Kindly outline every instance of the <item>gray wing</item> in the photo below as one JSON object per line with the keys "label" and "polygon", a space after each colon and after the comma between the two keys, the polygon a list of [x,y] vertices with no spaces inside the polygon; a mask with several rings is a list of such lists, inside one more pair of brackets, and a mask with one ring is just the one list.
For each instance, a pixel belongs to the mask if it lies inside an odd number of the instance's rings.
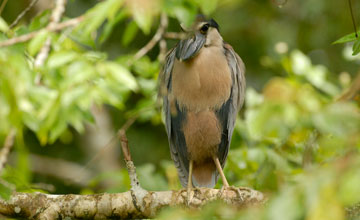
{"label": "gray wing", "polygon": [[185,113],[179,109],[176,103],[172,103],[176,108],[177,112],[176,116],[171,114],[171,106],[169,98],[169,93],[171,93],[172,84],[171,86],[172,71],[175,58],[176,49],[173,49],[167,54],[165,64],[159,76],[159,90],[158,94],[163,100],[163,111],[165,118],[165,125],[170,145],[170,149],[171,157],[178,171],[179,178],[182,186],[187,187],[188,171],[189,162],[187,157],[186,144],[184,135],[181,129],[181,124],[185,119]]}
{"label": "gray wing", "polygon": [[236,119],[238,112],[241,108],[244,102],[245,94],[246,83],[245,78],[245,67],[243,62],[236,52],[233,49],[230,45],[225,43],[224,46],[224,51],[231,71],[232,77],[232,85],[230,97],[224,104],[217,112],[217,116],[219,119],[223,129],[221,142],[218,149],[218,157],[223,168],[224,167],[230,145],[231,139],[235,124]]}

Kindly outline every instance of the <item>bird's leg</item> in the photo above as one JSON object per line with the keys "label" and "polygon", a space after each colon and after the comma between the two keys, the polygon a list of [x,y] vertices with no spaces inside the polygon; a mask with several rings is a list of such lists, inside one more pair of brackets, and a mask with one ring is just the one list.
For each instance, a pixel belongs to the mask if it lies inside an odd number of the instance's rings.
{"label": "bird's leg", "polygon": [[187,202],[189,206],[191,198],[192,182],[192,178],[193,164],[193,160],[190,160],[189,165],[189,173],[188,177],[187,192]]}
{"label": "bird's leg", "polygon": [[214,155],[213,159],[217,169],[221,177],[223,184],[224,187],[229,187],[229,185],[226,178],[224,174],[220,163],[218,158],[215,156]]}
{"label": "bird's leg", "polygon": [[235,191],[235,192],[242,201],[243,199],[240,190],[236,187],[232,186],[229,186],[228,182],[225,176],[220,163],[219,159],[215,156],[214,155],[213,159],[217,169],[221,177],[223,184],[219,192],[219,198],[221,198],[223,193],[225,189],[229,189]]}

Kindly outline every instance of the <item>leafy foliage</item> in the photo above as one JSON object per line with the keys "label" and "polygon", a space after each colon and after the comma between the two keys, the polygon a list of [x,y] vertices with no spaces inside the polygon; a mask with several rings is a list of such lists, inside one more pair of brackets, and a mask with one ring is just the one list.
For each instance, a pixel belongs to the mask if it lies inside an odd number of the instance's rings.
{"label": "leafy foliage", "polygon": [[[116,129],[130,118],[136,117],[137,121],[128,132],[131,148],[143,188],[151,190],[180,189],[175,167],[170,161],[165,133],[161,121],[156,94],[156,78],[161,66],[156,48],[145,56],[135,60],[133,55],[152,37],[161,13],[165,13],[170,19],[169,31],[180,30],[178,23],[190,25],[199,11],[207,15],[215,14],[220,25],[223,37],[232,44],[246,63],[248,87],[246,95],[246,105],[237,121],[225,172],[230,183],[237,186],[248,186],[264,192],[269,196],[268,206],[237,210],[224,204],[215,203],[196,211],[188,211],[174,208],[165,210],[159,215],[160,219],[205,219],[213,218],[230,219],[341,219],[351,218],[348,207],[360,202],[359,181],[360,116],[358,100],[336,100],[350,86],[352,77],[349,73],[358,70],[358,61],[356,57],[345,59],[338,55],[346,52],[349,46],[337,45],[330,49],[323,49],[336,39],[333,30],[340,36],[344,32],[342,16],[337,14],[339,3],[335,1],[327,4],[308,0],[301,4],[295,1],[289,1],[283,10],[274,5],[254,1],[154,0],[107,0],[98,2],[77,15],[84,15],[84,19],[78,26],[57,32],[43,30],[28,42],[0,48],[0,138],[1,144],[11,129],[16,129],[17,133],[15,148],[9,164],[1,173],[0,196],[7,199],[14,188],[18,191],[38,191],[37,182],[43,182],[44,178],[32,171],[30,153],[37,153],[69,160],[84,166],[84,170],[97,163],[96,158],[106,152],[109,139],[98,129],[93,136],[102,136],[100,145],[106,146],[94,155],[86,156],[90,147],[78,136],[89,133],[89,123],[98,126],[107,120],[98,120],[93,107],[106,106],[112,124]],[[92,168],[94,175],[87,185],[75,188],[64,181],[55,184],[58,193],[72,192],[87,194],[101,191],[121,192],[129,189],[129,180],[125,169],[108,170]],[[0,17],[0,42],[44,28],[49,24],[51,10],[44,10],[29,21],[9,30],[7,17]],[[43,67],[34,67],[34,61],[45,40],[51,38],[51,51]],[[336,40],[336,44],[353,42],[352,49],[353,56],[360,52],[360,42],[353,33]],[[324,35],[315,23],[329,19],[333,28]],[[323,14],[336,14],[336,19],[330,19]],[[77,6],[81,0],[68,3]],[[69,6],[66,11],[73,11],[76,7]]]}

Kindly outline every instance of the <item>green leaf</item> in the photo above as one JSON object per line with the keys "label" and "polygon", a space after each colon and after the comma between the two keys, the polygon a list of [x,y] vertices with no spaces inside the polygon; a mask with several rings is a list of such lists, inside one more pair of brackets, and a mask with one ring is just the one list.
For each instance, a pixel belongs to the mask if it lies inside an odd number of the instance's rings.
{"label": "green leaf", "polygon": [[[355,32],[350,34],[349,34],[342,37],[334,42],[333,43],[333,44],[337,44],[349,42],[357,40],[356,39],[356,37]],[[356,32],[359,34],[357,35],[360,35],[360,31]]]}
{"label": "green leaf", "polygon": [[194,21],[196,17],[196,8],[194,7],[190,7],[187,5],[183,6],[182,6],[174,8],[174,13],[177,19],[187,27],[190,27]]}
{"label": "green leaf", "polygon": [[360,187],[359,189],[358,184],[360,181],[360,173],[358,169],[353,169],[344,174],[344,175],[341,181],[339,192],[341,200],[347,205],[349,206],[354,204],[357,203],[360,195]]}
{"label": "green leaf", "polygon": [[61,52],[52,53],[48,60],[47,65],[50,68],[56,68],[60,66],[64,65],[72,61],[74,61],[75,57],[76,59],[78,55],[76,52],[70,51],[59,51]]}
{"label": "green leaf", "polygon": [[195,1],[185,0],[166,0],[168,1],[163,1],[162,10],[163,10],[170,16],[175,18],[179,20],[180,23],[187,27],[190,27],[195,19],[198,9],[197,5]]}
{"label": "green leaf", "polygon": [[55,123],[53,127],[51,128],[49,138],[49,142],[50,144],[55,142],[65,130],[66,130],[67,126],[66,122],[64,120],[60,120],[56,123]]}
{"label": "green leaf", "polygon": [[9,200],[12,193],[12,190],[11,189],[0,182],[0,198],[4,199],[5,200]]}
{"label": "green leaf", "polygon": [[207,15],[208,15],[215,11],[217,4],[218,0],[196,0],[196,1],[198,5],[201,9],[204,14]]}
{"label": "green leaf", "polygon": [[78,27],[80,28],[84,28],[83,33],[83,34],[87,35],[92,32],[99,28],[102,23],[107,19],[111,20],[114,19],[116,14],[123,4],[125,2],[122,0],[106,0],[108,1],[103,1],[99,3],[94,7],[89,10],[86,14],[87,19],[85,19],[83,23]]}
{"label": "green leaf", "polygon": [[153,78],[156,74],[157,76],[160,66],[159,62],[157,61],[152,62],[150,58],[147,56],[145,56],[140,59],[136,61],[135,62],[133,66],[133,71],[137,74],[142,77],[149,78]]}
{"label": "green leaf", "polygon": [[151,29],[153,18],[157,13],[158,3],[157,1],[139,0],[130,0],[132,1],[127,1],[128,8],[130,11],[132,16],[139,27],[145,34],[149,34]]}
{"label": "green leaf", "polygon": [[108,38],[111,34],[115,25],[119,23],[121,21],[126,17],[127,13],[125,10],[123,10],[118,13],[117,14],[114,19],[108,20],[110,21],[106,23],[104,30],[101,35],[99,41],[100,43],[104,43]]}
{"label": "green leaf", "polygon": [[8,31],[9,27],[6,22],[1,16],[0,18],[0,31],[5,33],[6,32]]}
{"label": "green leaf", "polygon": [[353,55],[352,53],[353,56],[357,55],[360,51],[360,38],[358,38],[355,42],[353,46]]}
{"label": "green leaf", "polygon": [[133,40],[136,35],[136,34],[138,31],[138,27],[135,22],[131,21],[133,22],[131,22],[127,25],[122,38],[122,43],[125,47],[126,46]]}
{"label": "green leaf", "polygon": [[87,62],[80,60],[82,61],[71,62],[73,63],[69,64],[66,70],[66,74],[64,74],[65,78],[63,82],[65,86],[70,87],[68,86],[73,86],[80,87],[75,84],[84,84],[95,77],[96,77],[96,72],[93,67],[93,63]]}
{"label": "green leaf", "polygon": [[106,63],[102,63],[97,66],[99,71],[108,75],[113,79],[120,83],[126,87],[134,91],[138,89],[138,86],[135,77],[125,68],[119,64],[118,64],[114,62],[104,62]]}
{"label": "green leaf", "polygon": [[51,10],[47,9],[49,10],[46,10],[41,13],[34,18],[32,20],[31,24],[29,25],[29,29],[32,31],[37,30],[46,26],[49,22],[51,14]]}
{"label": "green leaf", "polygon": [[38,52],[44,44],[49,35],[49,32],[45,30],[43,30],[35,37],[31,40],[28,46],[28,50],[31,56],[33,56]]}

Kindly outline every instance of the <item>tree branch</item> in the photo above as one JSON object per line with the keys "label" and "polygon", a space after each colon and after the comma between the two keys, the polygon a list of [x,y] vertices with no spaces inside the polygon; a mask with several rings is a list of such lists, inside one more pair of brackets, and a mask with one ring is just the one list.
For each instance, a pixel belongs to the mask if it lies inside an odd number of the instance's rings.
{"label": "tree branch", "polygon": [[[46,219],[66,219],[64,218],[89,219],[132,218],[154,218],[160,209],[169,206],[187,206],[187,194],[185,189],[179,191],[166,191],[158,192],[146,191],[143,201],[145,205],[143,210],[139,210],[132,201],[132,196],[131,192],[127,192],[114,194],[76,195],[52,195],[40,193],[14,193],[9,201],[0,200],[0,214],[10,217],[17,218]],[[242,194],[243,200],[239,199],[236,192],[232,190],[225,190],[222,199],[227,203],[239,207],[244,207],[263,203],[265,201],[264,197],[261,193],[251,189],[241,187],[239,189]],[[191,191],[194,195],[190,207],[195,208],[200,207],[209,202],[218,199],[219,189],[199,188]]]}
{"label": "tree branch", "polygon": [[49,26],[49,25],[45,28],[16,37],[0,42],[0,48],[10,46],[18,43],[22,43],[30,40],[36,36],[41,32],[45,30],[51,32],[58,31],[71,26],[75,26],[79,24],[84,18],[84,16],[78,16],[80,17],[73,18],[61,23],[55,24],[57,25]]}
{"label": "tree branch", "polygon": [[[47,26],[51,27],[54,26],[60,22],[61,17],[65,11],[66,0],[56,0],[56,4],[51,16],[49,25]],[[51,36],[48,36],[44,44],[40,50],[40,51],[36,57],[34,62],[34,66],[37,67],[39,67],[43,65],[50,51],[51,41]],[[37,78],[38,84],[40,81],[40,76],[39,74]]]}
{"label": "tree branch", "polygon": [[135,122],[139,115],[135,115],[127,120],[118,132],[118,137],[120,140],[121,147],[129,176],[130,180],[131,187],[130,191],[132,200],[132,202],[135,207],[139,212],[143,212],[145,210],[145,206],[144,199],[148,192],[141,187],[136,172],[136,168],[132,160],[130,150],[128,144],[128,140],[126,136],[126,130]]}
{"label": "tree branch", "polygon": [[164,38],[173,39],[185,39],[186,37],[186,33],[180,32],[167,32],[164,34]]}
{"label": "tree branch", "polygon": [[168,24],[168,19],[165,13],[162,13],[161,16],[160,20],[160,24],[155,34],[151,40],[135,54],[133,59],[132,62],[133,62],[139,59],[148,53],[162,38],[167,28]]}
{"label": "tree branch", "polygon": [[12,23],[9,27],[9,29],[11,29],[17,25],[21,19],[25,16],[27,12],[31,10],[31,8],[39,1],[37,0],[32,0],[32,1],[27,8],[24,8],[26,9],[22,11]]}

